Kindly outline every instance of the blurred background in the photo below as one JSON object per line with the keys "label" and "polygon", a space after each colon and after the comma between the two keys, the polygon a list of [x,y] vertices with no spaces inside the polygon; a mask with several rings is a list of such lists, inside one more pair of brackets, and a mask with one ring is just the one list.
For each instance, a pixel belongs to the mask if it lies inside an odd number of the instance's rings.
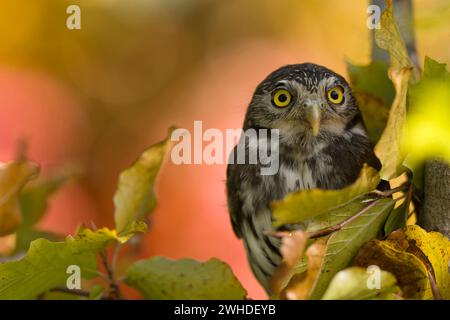
{"label": "blurred background", "polygon": [[[324,65],[346,76],[345,60],[360,64],[368,63],[370,55],[369,31],[366,26],[367,1],[231,0],[222,1],[204,0],[70,0],[0,0],[0,162],[14,159],[19,139],[27,139],[29,146],[29,157],[41,164],[44,176],[57,168],[74,164],[83,168],[82,177],[66,185],[52,198],[49,212],[41,223],[42,228],[65,234],[74,232],[79,223],[113,226],[113,196],[118,176],[146,147],[162,139],[171,125],[192,129],[194,120],[203,120],[203,128],[240,128],[247,105],[255,87],[269,72],[282,65],[309,61]],[[169,162],[163,166],[157,188],[159,199],[140,257],[162,255],[174,258],[190,257],[201,260],[217,257],[228,263],[253,298],[264,298],[265,294],[251,274],[242,244],[233,234],[226,207],[225,186],[225,165],[175,165]],[[441,62],[449,62],[450,2],[446,0],[415,0],[414,4],[417,44],[421,62],[425,54]],[[77,4],[81,10],[81,30],[70,30],[66,28],[67,6]]]}

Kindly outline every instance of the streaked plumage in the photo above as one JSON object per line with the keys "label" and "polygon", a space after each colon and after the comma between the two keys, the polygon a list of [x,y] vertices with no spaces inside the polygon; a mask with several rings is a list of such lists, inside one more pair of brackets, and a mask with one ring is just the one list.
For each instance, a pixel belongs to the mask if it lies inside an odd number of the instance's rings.
{"label": "streaked plumage", "polygon": [[[268,290],[268,280],[280,261],[279,247],[280,243],[279,239],[266,235],[265,231],[270,230],[272,217],[269,205],[271,201],[282,199],[290,192],[311,188],[338,189],[351,184],[357,177],[365,162],[379,170],[380,164],[374,153],[356,102],[347,83],[343,77],[324,67],[309,63],[285,66],[271,73],[256,89],[245,116],[243,129],[279,129],[280,140],[279,149],[279,171],[274,175],[261,175],[260,164],[229,164],[227,170],[227,188],[228,204],[233,228],[237,236],[243,239],[251,267],[259,282]],[[275,107],[274,97],[282,90],[287,90],[291,97],[289,105],[282,108]],[[338,101],[339,92],[331,92],[330,88],[337,88],[341,91],[343,100],[337,105],[330,101]],[[248,142],[241,137],[239,144],[243,144],[248,151]],[[281,95],[280,104],[286,103],[286,97]]]}

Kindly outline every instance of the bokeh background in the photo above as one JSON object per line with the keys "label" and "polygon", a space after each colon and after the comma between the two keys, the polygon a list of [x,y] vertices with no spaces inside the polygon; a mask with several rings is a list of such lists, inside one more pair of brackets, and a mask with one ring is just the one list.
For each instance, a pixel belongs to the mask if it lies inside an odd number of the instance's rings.
{"label": "bokeh background", "polygon": [[[366,26],[367,1],[231,0],[137,0],[131,1],[109,0],[17,0],[11,1],[1,0],[0,5],[0,161],[10,160],[15,156],[19,139],[27,139],[29,146],[29,158],[42,164],[43,176],[59,168],[74,165],[83,168],[83,176],[67,185],[52,198],[49,212],[41,223],[42,228],[65,234],[74,232],[79,223],[113,226],[113,196],[119,172],[130,164],[144,148],[163,138],[171,125],[192,129],[194,120],[202,120],[204,128],[240,128],[247,105],[255,87],[270,72],[281,65],[308,61],[325,65],[346,76],[345,60],[361,64],[368,63],[370,55],[369,31]],[[265,294],[254,279],[248,266],[242,244],[233,234],[226,207],[225,186],[225,165],[175,165],[169,162],[165,164],[158,181],[159,205],[153,215],[150,231],[146,236],[139,256],[162,255],[174,258],[190,257],[201,260],[217,257],[227,262],[247,289],[251,298],[264,298]],[[414,4],[417,44],[421,62],[425,54],[441,62],[449,62],[450,16],[450,2],[446,0],[416,0]],[[75,3],[81,7],[81,30],[66,29],[67,7]]]}

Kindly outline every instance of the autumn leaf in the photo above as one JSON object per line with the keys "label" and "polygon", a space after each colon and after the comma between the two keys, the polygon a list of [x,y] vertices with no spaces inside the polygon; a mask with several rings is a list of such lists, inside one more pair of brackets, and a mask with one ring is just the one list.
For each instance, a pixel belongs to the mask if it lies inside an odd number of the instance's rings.
{"label": "autumn leaf", "polygon": [[0,164],[0,236],[2,236],[15,232],[18,227],[21,223],[23,219],[20,209],[19,198],[21,190],[29,180],[35,178],[39,171],[38,166],[25,160],[21,160],[13,162]]}
{"label": "autumn leaf", "polygon": [[[347,61],[346,64],[353,93],[361,94],[372,97],[372,98],[377,100],[380,105],[390,106],[395,96],[395,90],[392,83],[388,77],[388,63],[383,61],[373,61],[367,65],[356,65]],[[365,104],[359,104],[360,108],[364,115]]]}
{"label": "autumn leaf", "polygon": [[385,128],[387,122],[389,111],[389,107],[379,98],[375,96],[365,92],[354,92],[354,96],[358,103],[363,119],[364,123],[366,126],[369,137],[374,145],[377,143],[383,132]]}
{"label": "autumn leaf", "polygon": [[[325,292],[331,280],[337,272],[349,266],[361,246],[366,242],[375,238],[380,233],[389,213],[392,211],[395,201],[389,198],[381,199],[372,207],[361,215],[332,234],[328,239],[324,258],[321,265],[319,276],[315,282],[310,294],[310,299],[320,299]],[[367,203],[357,200],[340,209],[321,216],[310,222],[308,226],[308,231],[313,231],[322,229],[326,227],[335,225],[350,217],[367,206]]]}
{"label": "autumn leaf", "polygon": [[286,224],[292,224],[301,223],[307,220],[328,212],[329,211],[345,205],[355,198],[374,190],[380,181],[380,177],[375,169],[365,164],[358,178],[354,183],[347,187],[339,190],[327,190],[319,189],[303,190],[289,194],[282,201],[276,201],[272,203],[273,210],[272,213],[274,220],[273,224],[276,228]]}
{"label": "autumn leaf", "polygon": [[285,298],[291,300],[304,300],[310,298],[311,292],[312,289],[319,276],[321,267],[324,257],[326,251],[327,237],[325,237],[315,241],[312,245],[309,246],[306,252],[307,263],[307,267],[305,272],[293,276],[289,283],[283,291],[281,295]]}
{"label": "autumn leaf", "polygon": [[69,236],[64,242],[51,242],[45,239],[39,239],[32,242],[30,248],[25,257],[20,260],[0,264],[0,299],[34,299],[41,293],[58,286],[65,285],[68,278],[67,268],[72,265],[79,266],[81,273],[81,277],[85,279],[91,279],[97,276],[97,252],[104,249],[108,242],[114,239],[112,234],[103,230],[96,232],[88,232],[84,231],[80,234],[73,237]]}
{"label": "autumn leaf", "polygon": [[242,300],[246,298],[247,293],[234,275],[229,267],[223,262],[217,259],[211,259],[203,263],[190,259],[176,260],[172,260],[161,257],[154,257],[148,260],[140,261],[133,265],[128,271],[124,282],[141,292],[144,298],[162,300],[166,299],[213,300],[221,299]]}
{"label": "autumn leaf", "polygon": [[114,197],[115,212],[114,214],[116,229],[121,232],[127,229],[133,222],[144,218],[153,210],[156,205],[156,197],[154,189],[154,185],[165,155],[171,144],[170,135],[165,140],[150,147],[142,153],[140,157],[128,168],[119,175],[118,187]]}
{"label": "autumn leaf", "polygon": [[382,12],[380,24],[382,26],[378,29],[375,29],[375,39],[376,43],[379,47],[388,51],[390,59],[390,66],[397,71],[404,68],[409,68],[411,65],[407,50],[398,28],[393,11],[392,1],[388,0],[386,9]]}
{"label": "autumn leaf", "polygon": [[[376,200],[374,204],[368,207],[368,200],[373,201],[370,197],[362,197],[354,200],[346,205],[316,217],[307,223],[307,232],[299,231],[294,231],[299,237],[290,240],[287,246],[283,246],[287,252],[282,251],[283,262],[274,274],[276,287],[275,297],[281,291],[281,297],[286,297],[287,289],[281,290],[280,288],[295,284],[299,284],[297,293],[290,297],[320,299],[326,290],[330,281],[336,273],[349,265],[361,246],[367,241],[377,237],[394,205],[395,201],[389,198]],[[301,254],[304,248],[305,236],[330,227],[335,226],[352,217],[363,209],[362,214],[347,223],[339,230],[332,233],[324,245],[325,252],[321,261],[319,270],[315,273],[315,280],[311,282],[313,272],[308,273],[310,278],[306,278],[309,259]],[[292,267],[292,259],[297,259],[297,263]],[[307,286],[310,285],[309,291],[306,293]],[[291,279],[288,283],[285,279]],[[318,238],[324,241],[325,238]],[[306,235],[300,237],[302,233]]]}
{"label": "autumn leaf", "polygon": [[296,264],[303,256],[306,246],[308,238],[308,234],[302,230],[296,230],[291,232],[281,232],[277,234],[283,238],[281,238],[280,253],[282,257],[282,261],[273,274],[269,283],[273,297],[278,298],[280,293],[286,286],[293,275]]}
{"label": "autumn leaf", "polygon": [[377,156],[380,160],[382,164],[382,168],[380,172],[381,179],[389,180],[397,177],[406,170],[403,164],[405,156],[401,149],[401,143],[403,136],[403,132],[406,119],[406,101],[408,86],[411,70],[409,69],[401,69],[399,70],[391,69],[389,74],[396,91],[396,95],[390,110],[386,126],[374,150]]}
{"label": "autumn leaf", "polygon": [[379,278],[377,279],[379,286],[370,287],[370,278],[371,274],[368,270],[358,267],[350,267],[338,272],[331,281],[322,299],[325,300],[370,300],[375,299],[382,300],[399,299],[401,296],[401,290],[398,288],[396,278],[390,273],[383,270],[379,270]]}
{"label": "autumn leaf", "polygon": [[448,266],[450,254],[450,241],[441,234],[436,232],[430,232],[428,233],[416,225],[412,225],[403,230],[399,230],[391,233],[387,239],[383,241],[379,240],[373,240],[365,244],[359,251],[354,261],[355,265],[363,267],[370,265],[377,265],[382,269],[391,272],[397,279],[405,298],[414,299],[450,298],[450,276],[448,272]]}
{"label": "autumn leaf", "polygon": [[31,242],[39,238],[44,238],[53,241],[61,240],[61,237],[51,232],[39,230],[36,225],[44,215],[47,209],[49,199],[66,181],[74,175],[74,172],[70,171],[71,172],[64,172],[41,180],[39,179],[28,185],[21,191],[19,198],[21,212],[24,220],[16,231],[16,245],[14,251],[14,253],[26,252],[28,249]]}
{"label": "autumn leaf", "polygon": [[450,75],[446,68],[446,64],[441,64],[429,58],[425,58],[424,72],[421,80],[416,84],[411,86],[409,93],[409,98],[410,106],[406,121],[406,128],[405,133],[401,142],[402,152],[407,155],[405,165],[412,169],[415,174],[420,174],[421,167],[426,160],[437,157],[450,162],[450,131],[449,127],[450,117],[450,109],[447,102],[450,101]]}

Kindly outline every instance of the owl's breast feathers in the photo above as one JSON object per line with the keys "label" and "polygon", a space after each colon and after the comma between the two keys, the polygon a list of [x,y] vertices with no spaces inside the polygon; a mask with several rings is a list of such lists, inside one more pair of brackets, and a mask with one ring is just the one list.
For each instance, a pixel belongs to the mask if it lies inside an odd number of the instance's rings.
{"label": "owl's breast feathers", "polygon": [[[288,193],[304,189],[320,188],[325,189],[339,189],[351,184],[357,178],[365,162],[379,171],[380,163],[372,150],[372,146],[360,117],[356,117],[349,122],[344,131],[338,135],[327,135],[313,142],[305,153],[305,146],[299,147],[291,145],[284,145],[280,141],[279,152],[279,170],[273,175],[261,175],[261,164],[243,164],[229,163],[227,170],[227,191],[228,203],[233,229],[239,238],[243,238],[252,270],[263,286],[268,290],[268,280],[281,260],[279,252],[279,240],[267,235],[265,231],[272,230],[270,205],[271,201],[283,199]],[[245,151],[250,150],[246,144]],[[237,145],[234,150],[236,153]]]}

